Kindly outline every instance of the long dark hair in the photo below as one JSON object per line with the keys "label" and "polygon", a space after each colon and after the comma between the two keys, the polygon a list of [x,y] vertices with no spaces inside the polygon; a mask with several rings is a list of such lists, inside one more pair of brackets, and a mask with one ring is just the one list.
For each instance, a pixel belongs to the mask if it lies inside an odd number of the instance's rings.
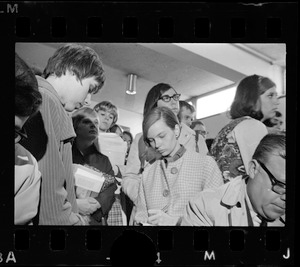
{"label": "long dark hair", "polygon": [[251,75],[241,80],[236,90],[235,97],[230,109],[230,115],[232,119],[239,118],[245,116],[249,116],[255,119],[260,120],[264,117],[263,116],[260,106],[258,106],[260,97],[263,93],[271,88],[276,86],[274,82],[269,79],[269,78],[257,75]]}
{"label": "long dark hair", "polygon": [[174,88],[170,85],[165,83],[159,83],[151,88],[147,95],[144,106],[144,110],[143,114],[144,118],[148,112],[154,108],[157,107],[157,102],[163,93],[167,91],[172,88],[176,92]]}

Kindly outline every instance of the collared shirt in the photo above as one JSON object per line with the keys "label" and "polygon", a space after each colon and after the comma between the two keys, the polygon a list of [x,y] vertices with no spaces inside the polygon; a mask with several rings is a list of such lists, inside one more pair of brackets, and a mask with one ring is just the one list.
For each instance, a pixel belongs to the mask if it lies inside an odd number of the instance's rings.
{"label": "collared shirt", "polygon": [[186,151],[185,147],[181,145],[180,146],[180,147],[176,153],[171,157],[164,157],[162,158],[164,161],[166,165],[166,168],[169,162],[174,162],[183,156],[183,155]]}
{"label": "collared shirt", "polygon": [[[41,115],[32,117],[25,126],[28,135],[28,139],[22,143],[35,157],[38,161],[39,169],[42,175],[40,208],[39,217],[39,224],[44,225],[69,225],[82,224],[81,218],[78,214],[78,210],[74,187],[74,176],[72,166],[72,161],[71,140],[76,136],[73,127],[71,118],[65,110],[56,91],[48,81],[36,75],[38,82],[39,90],[42,95],[42,103],[39,111]],[[32,145],[36,147],[31,151]]]}
{"label": "collared shirt", "polygon": [[[209,190],[204,190],[197,196],[189,201],[189,202],[185,209],[184,216],[181,225],[186,226],[250,226],[247,214],[246,202],[249,209],[252,221],[254,226],[259,226],[261,222],[253,208],[247,196],[246,185],[245,180],[242,176],[238,176],[230,182],[218,188]],[[284,226],[282,222],[279,219],[267,224],[269,226]]]}

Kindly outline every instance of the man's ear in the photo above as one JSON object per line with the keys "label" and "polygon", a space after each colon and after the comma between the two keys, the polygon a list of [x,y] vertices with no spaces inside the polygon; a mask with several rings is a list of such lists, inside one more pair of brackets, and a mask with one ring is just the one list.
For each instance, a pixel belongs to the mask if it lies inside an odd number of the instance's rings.
{"label": "man's ear", "polygon": [[252,159],[249,164],[249,176],[252,180],[254,178],[258,171],[259,165],[260,164],[256,161],[258,160]]}

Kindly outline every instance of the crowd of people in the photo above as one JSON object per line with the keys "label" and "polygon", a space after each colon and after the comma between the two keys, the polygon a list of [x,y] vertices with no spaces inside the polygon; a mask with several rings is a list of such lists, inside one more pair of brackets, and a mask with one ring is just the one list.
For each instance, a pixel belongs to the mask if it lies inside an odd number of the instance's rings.
{"label": "crowd of people", "polygon": [[[130,225],[143,226],[147,225],[200,226],[285,226],[285,133],[282,129],[282,115],[278,110],[278,100],[275,83],[269,78],[254,74],[246,77],[239,82],[230,110],[231,121],[221,129],[215,138],[207,138],[208,132],[204,123],[195,117],[195,109],[190,103],[180,100],[181,94],[171,84],[159,83],[150,88],[145,100],[143,113],[142,132],[135,135],[117,123],[119,118],[118,109],[112,102],[104,100],[91,108],[91,95],[99,92],[105,81],[105,72],[100,58],[93,49],[77,44],[66,44],[55,51],[54,55],[50,57],[44,71],[37,74],[16,53],[15,60],[15,196],[14,224],[37,225]],[[74,166],[85,167],[102,179],[102,186],[94,191],[78,182]]]}

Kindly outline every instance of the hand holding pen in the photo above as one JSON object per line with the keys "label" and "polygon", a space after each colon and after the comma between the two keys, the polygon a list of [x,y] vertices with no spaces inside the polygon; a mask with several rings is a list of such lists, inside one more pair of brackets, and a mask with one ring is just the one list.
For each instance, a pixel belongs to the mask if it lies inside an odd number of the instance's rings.
{"label": "hand holding pen", "polygon": [[175,216],[172,216],[166,213],[167,212],[170,205],[168,204],[162,209],[149,209],[148,212],[149,217],[147,222],[150,224],[155,225],[176,225],[177,221],[178,221],[179,217]]}

